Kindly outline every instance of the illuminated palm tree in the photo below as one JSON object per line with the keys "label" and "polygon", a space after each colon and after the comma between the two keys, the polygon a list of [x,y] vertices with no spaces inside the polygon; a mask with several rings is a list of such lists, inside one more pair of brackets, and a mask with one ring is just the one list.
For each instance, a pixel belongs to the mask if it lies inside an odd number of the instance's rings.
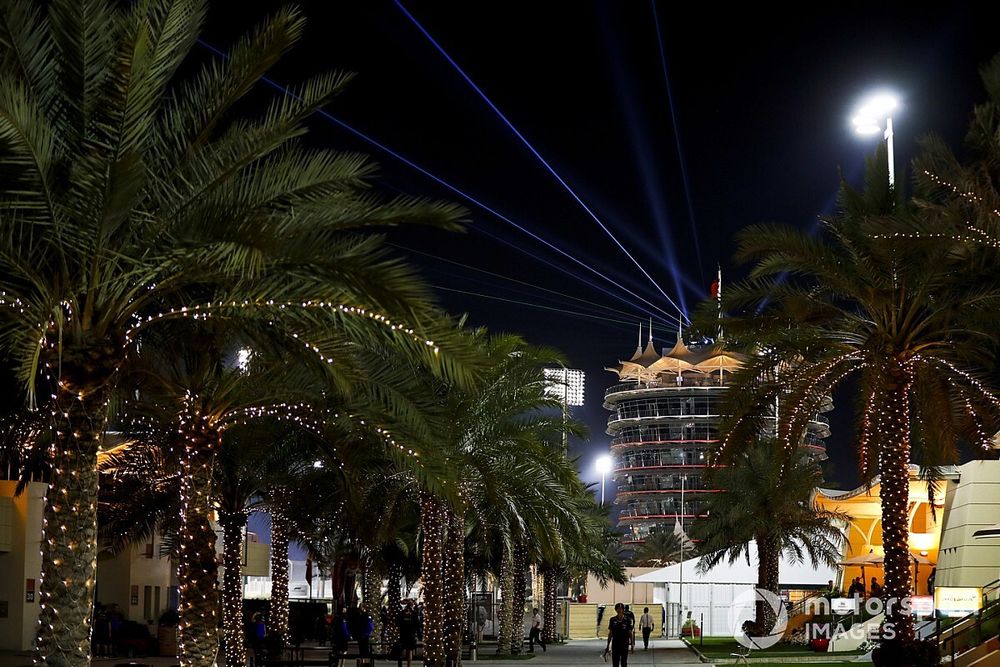
{"label": "illuminated palm tree", "polygon": [[[750,558],[749,541],[755,541],[757,549],[758,588],[779,595],[779,567],[782,554],[792,563],[808,562],[814,565],[835,566],[841,557],[844,534],[835,522],[846,522],[846,515],[824,510],[816,505],[812,496],[823,481],[821,468],[801,449],[790,461],[784,460],[784,453],[774,440],[761,440],[733,457],[732,464],[712,471],[712,484],[722,492],[710,495],[705,504],[706,516],[693,526],[693,538],[702,540],[700,548],[704,552],[697,567],[704,573],[726,560],[730,565],[743,558]],[[774,611],[766,604],[757,604],[756,624],[766,632],[774,625]]]}
{"label": "illuminated palm tree", "polygon": [[[733,345],[742,345],[751,356],[744,368],[733,376],[739,390],[729,392],[731,417],[723,427],[722,462],[731,460],[758,438],[777,413],[777,436],[789,460],[801,441],[807,424],[845,379],[855,376],[859,409],[856,436],[859,467],[864,479],[880,478],[886,597],[901,599],[911,593],[908,538],[910,460],[929,467],[957,462],[960,441],[986,447],[999,426],[998,402],[975,371],[991,364],[997,282],[987,274],[974,278],[954,243],[906,239],[915,229],[927,225],[927,209],[910,205],[887,187],[885,153],[882,149],[870,166],[862,193],[843,184],[838,215],[825,220],[817,236],[777,225],[756,225],[739,234],[739,258],[755,262],[748,279],[728,291],[726,309],[740,314],[726,319],[725,330]],[[912,618],[897,607],[889,617],[902,643],[913,640]]]}
{"label": "illuminated palm tree", "polygon": [[[122,6],[113,0],[36,2],[13,0],[0,9],[0,91],[0,165],[5,175],[0,194],[0,269],[5,277],[2,340],[29,389],[54,395],[51,411],[56,433],[46,523],[60,528],[44,537],[38,660],[62,667],[87,664],[96,556],[97,453],[106,421],[107,406],[120,369],[139,332],[169,318],[189,316],[200,301],[199,316],[230,314],[250,308],[264,320],[278,315],[287,304],[344,305],[343,318],[387,317],[418,335],[427,292],[407,270],[385,256],[376,237],[357,237],[349,231],[373,225],[415,222],[453,224],[460,212],[454,207],[402,199],[382,205],[365,190],[373,166],[362,156],[304,149],[296,140],[305,130],[303,121],[349,81],[345,74],[320,75],[275,101],[257,118],[244,119],[233,109],[303,32],[303,18],[294,10],[281,10],[219,59],[195,46],[206,11],[206,0],[154,0]],[[203,64],[190,78],[188,64]]]}

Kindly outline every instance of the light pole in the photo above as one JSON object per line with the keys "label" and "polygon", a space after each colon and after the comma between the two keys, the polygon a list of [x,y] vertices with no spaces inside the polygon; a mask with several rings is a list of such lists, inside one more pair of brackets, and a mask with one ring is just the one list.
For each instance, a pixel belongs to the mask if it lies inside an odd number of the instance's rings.
{"label": "light pole", "polygon": [[892,112],[898,107],[898,100],[896,96],[886,93],[881,93],[872,96],[864,101],[852,119],[852,123],[856,132],[863,135],[869,135],[883,132],[882,127],[883,119],[885,124],[885,129],[883,135],[887,145],[888,175],[890,187],[894,187],[894,157]]}
{"label": "light pole", "polygon": [[607,473],[611,471],[612,467],[612,458],[607,455],[601,455],[595,462],[595,467],[601,475],[601,505],[605,505],[605,491],[606,477]]}

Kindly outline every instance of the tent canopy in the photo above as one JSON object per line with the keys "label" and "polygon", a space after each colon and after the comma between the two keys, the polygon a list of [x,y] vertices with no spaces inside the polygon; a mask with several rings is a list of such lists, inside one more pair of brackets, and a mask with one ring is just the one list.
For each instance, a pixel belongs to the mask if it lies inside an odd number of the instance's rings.
{"label": "tent canopy", "polygon": [[[849,566],[880,566],[884,564],[884,555],[872,553],[864,554],[846,559],[840,562],[840,565]],[[923,564],[930,564],[932,561],[922,556],[910,554],[912,562]]]}
{"label": "tent canopy", "polygon": [[[696,568],[699,558],[688,559],[683,564],[683,582],[688,583],[721,583],[755,584],[757,580],[757,550],[755,541],[749,542],[750,562],[744,557],[739,558],[731,565],[725,560],[710,571],[703,574],[698,573]],[[782,554],[779,570],[779,579],[782,587],[806,586],[824,586],[837,575],[837,569],[824,565],[814,569],[810,563],[793,563]],[[636,583],[678,583],[681,579],[681,564],[676,564],[631,578]]]}

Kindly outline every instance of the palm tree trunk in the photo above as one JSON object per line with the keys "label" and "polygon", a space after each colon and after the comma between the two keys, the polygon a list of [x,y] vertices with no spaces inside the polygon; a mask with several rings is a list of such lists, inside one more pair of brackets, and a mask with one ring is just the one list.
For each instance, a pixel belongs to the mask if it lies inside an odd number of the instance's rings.
{"label": "palm tree trunk", "polygon": [[543,574],[543,590],[544,622],[542,632],[544,640],[548,643],[554,642],[557,637],[557,591],[560,574],[558,569],[554,568],[547,568]]}
{"label": "palm tree trunk", "polygon": [[376,566],[376,560],[370,557],[366,559],[362,585],[362,601],[361,608],[370,615],[374,622],[371,641],[375,642],[382,632],[381,609],[381,591],[382,577]]}
{"label": "palm tree trunk", "polygon": [[179,661],[182,667],[212,667],[216,661],[218,650],[218,564],[215,547],[216,537],[210,521],[212,513],[211,493],[214,452],[220,443],[220,434],[196,410],[188,408],[182,413],[178,430],[183,445],[181,495],[180,539],[177,576],[180,585],[178,639]]}
{"label": "palm tree trunk", "polygon": [[[55,426],[51,460],[50,485],[46,500],[42,541],[42,564],[39,582],[39,624],[36,646],[36,663],[56,667],[87,667],[90,659],[94,583],[96,579],[97,547],[97,503],[98,487],[97,454],[106,423],[108,387],[102,384],[78,384],[65,378],[59,384],[52,413]],[[64,363],[63,378],[74,377]],[[94,372],[80,375],[91,381]]]}
{"label": "palm tree trunk", "polygon": [[500,591],[501,601],[499,616],[498,654],[510,654],[512,650],[513,638],[513,559],[510,548],[504,547],[501,559],[500,574],[498,583]]}
{"label": "palm tree trunk", "polygon": [[272,536],[270,557],[271,589],[269,609],[269,619],[272,629],[282,637],[283,643],[288,644],[289,635],[289,583],[288,566],[289,532],[288,497],[286,488],[272,488],[270,507]]}
{"label": "palm tree trunk", "polygon": [[237,512],[220,512],[220,520],[223,530],[223,629],[225,640],[225,667],[244,667],[247,658],[244,636],[242,556],[243,536],[247,521],[247,514],[241,510]]}
{"label": "palm tree trunk", "polygon": [[512,598],[513,608],[513,634],[512,649],[514,653],[520,653],[523,645],[523,624],[526,602],[526,597],[528,562],[528,554],[526,545],[519,541],[515,546],[513,557],[513,594]]}
{"label": "palm tree trunk", "polygon": [[422,492],[421,497],[421,529],[422,533],[421,560],[421,577],[423,584],[424,612],[423,638],[424,648],[424,664],[434,667],[442,667],[445,659],[444,628],[443,551],[444,531],[446,520],[445,510],[442,503],[430,493]]}
{"label": "palm tree trunk", "polygon": [[453,666],[459,665],[461,661],[461,648],[466,616],[465,581],[465,527],[464,512],[448,510],[448,530],[444,563],[445,595],[444,605],[445,613],[445,636],[446,662]]}
{"label": "palm tree trunk", "polygon": [[[780,559],[780,545],[777,539],[767,536],[761,536],[756,539],[758,554],[758,572],[757,589],[766,590],[778,596]],[[766,601],[758,599],[755,604],[755,623],[759,632],[765,634],[769,633],[776,623],[776,610]]]}
{"label": "palm tree trunk", "polygon": [[388,617],[384,633],[384,640],[385,648],[390,649],[394,647],[399,638],[399,631],[397,623],[397,618],[401,610],[401,590],[403,575],[402,565],[398,562],[394,561],[389,563],[387,586],[387,597]]}
{"label": "palm tree trunk", "polygon": [[911,564],[908,542],[909,474],[910,449],[909,396],[910,378],[901,376],[884,395],[882,409],[876,412],[874,431],[880,439],[878,465],[881,487],[882,533],[884,552],[884,595],[887,600],[896,600],[892,610],[886,618],[901,641],[911,641],[914,636],[912,617],[901,610],[900,601],[911,594],[910,568]]}

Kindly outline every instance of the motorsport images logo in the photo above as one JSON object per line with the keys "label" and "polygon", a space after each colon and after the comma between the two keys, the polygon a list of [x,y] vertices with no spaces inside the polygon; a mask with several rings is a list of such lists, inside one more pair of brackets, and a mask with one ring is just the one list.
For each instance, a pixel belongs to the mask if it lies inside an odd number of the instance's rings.
{"label": "motorsport images logo", "polygon": [[[772,592],[764,589],[755,588],[751,591],[746,591],[738,595],[731,604],[728,615],[728,622],[734,638],[738,643],[747,648],[754,649],[765,649],[775,645],[781,640],[787,625],[788,617],[786,608],[782,600]],[[758,637],[749,637],[744,630],[745,626],[755,620],[757,602],[768,606],[773,612],[776,619],[773,627],[768,630],[766,634]]]}

